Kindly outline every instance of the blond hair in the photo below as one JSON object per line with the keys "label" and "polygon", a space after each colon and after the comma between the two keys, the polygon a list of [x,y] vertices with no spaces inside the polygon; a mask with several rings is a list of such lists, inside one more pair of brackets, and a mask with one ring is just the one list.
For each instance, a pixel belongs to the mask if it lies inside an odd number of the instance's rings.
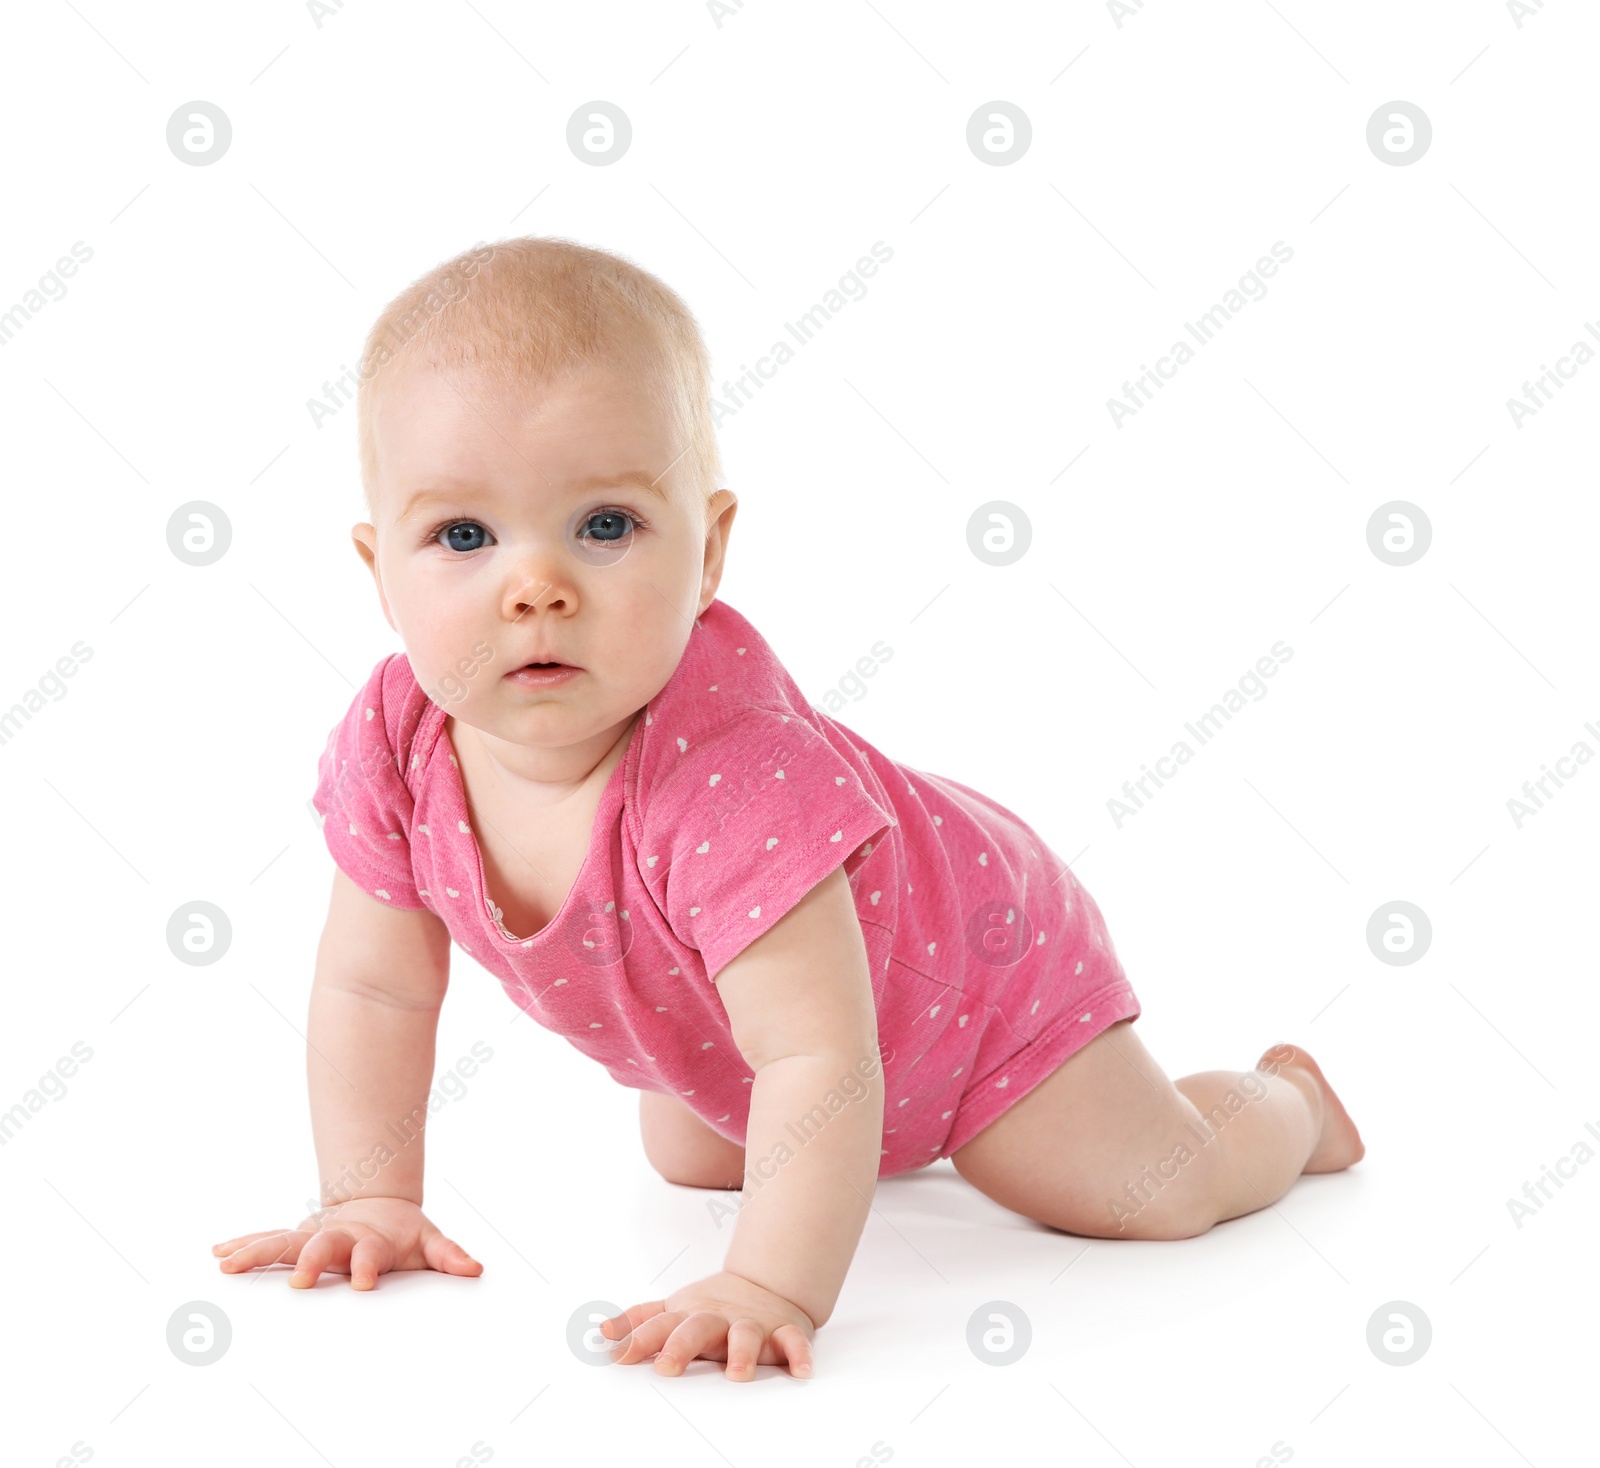
{"label": "blond hair", "polygon": [[[694,317],[680,297],[657,277],[617,255],[560,238],[528,236],[473,247],[420,276],[388,303],[369,331],[362,353],[357,398],[358,441],[363,491],[370,515],[378,477],[373,414],[388,365],[414,355],[436,368],[472,368],[502,390],[556,385],[572,380],[593,364],[616,364],[637,377],[671,428],[677,465],[673,475],[691,486],[702,507],[720,485],[722,470],[711,413],[710,358]],[[646,468],[665,473],[671,461]]]}

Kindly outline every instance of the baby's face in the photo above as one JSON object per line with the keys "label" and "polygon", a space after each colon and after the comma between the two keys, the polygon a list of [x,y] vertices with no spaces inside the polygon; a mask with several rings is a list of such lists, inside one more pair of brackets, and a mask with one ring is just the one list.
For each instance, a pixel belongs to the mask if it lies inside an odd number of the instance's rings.
{"label": "baby's face", "polygon": [[[497,747],[528,778],[558,783],[578,778],[619,739],[628,721],[671,679],[697,618],[715,596],[736,501],[722,489],[703,512],[697,489],[677,481],[673,467],[685,450],[639,384],[619,369],[595,363],[573,383],[506,396],[496,394],[484,378],[469,371],[448,374],[404,360],[391,364],[372,418],[378,473],[373,495],[376,522],[355,527],[356,546],[374,573],[386,618],[402,638],[415,676],[431,698],[460,722],[527,752]],[[580,670],[546,686],[530,686],[508,675],[535,660],[565,662]]]}

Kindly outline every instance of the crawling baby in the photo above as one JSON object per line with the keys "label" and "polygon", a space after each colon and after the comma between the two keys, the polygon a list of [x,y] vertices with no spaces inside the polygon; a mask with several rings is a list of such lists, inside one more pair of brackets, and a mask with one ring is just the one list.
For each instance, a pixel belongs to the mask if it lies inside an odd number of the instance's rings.
{"label": "crawling baby", "polygon": [[368,1290],[389,1269],[479,1275],[482,1266],[424,1216],[422,1136],[390,1152],[394,1116],[415,1116],[421,1130],[452,941],[497,978],[511,1001],[640,1093],[644,1153],[670,1183],[743,1192],[724,1269],[606,1322],[618,1359],[677,1375],[700,1356],[749,1381],[759,1362],[810,1375],[815,1332],[832,1314],[879,1179],[949,1158],[959,1175],[1002,1205],[1055,1228],[1099,1238],[1182,1239],[1277,1200],[1301,1173],[1342,1170],[1364,1155],[1356,1129],[1311,1056],[1289,1044],[1270,1047],[1251,1068],[1168,1078],[1131,1027],[1141,1011],[1097,906],[1064,862],[1016,815],[964,784],[898,763],[808,702],[756,626],[718,597],[738,501],[720,482],[707,352],[691,313],[662,281],[614,255],[556,239],[520,238],[469,251],[419,279],[391,303],[368,334],[357,391],[361,468],[370,519],[352,533],[404,652],[382,658],[327,741],[314,800],[336,871],[309,1004],[309,1081],[323,1205],[294,1229],[247,1234],[214,1247],[228,1273],[287,1261],[296,1288],[333,1272]]}

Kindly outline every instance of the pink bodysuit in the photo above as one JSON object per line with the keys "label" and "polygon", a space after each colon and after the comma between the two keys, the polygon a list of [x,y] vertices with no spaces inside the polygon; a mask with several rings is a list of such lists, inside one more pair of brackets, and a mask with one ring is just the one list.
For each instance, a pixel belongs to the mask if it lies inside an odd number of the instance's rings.
{"label": "pink bodysuit", "polygon": [[1141,1014],[1096,905],[1063,862],[1014,814],[965,785],[894,762],[850,729],[812,708],[754,626],[719,599],[696,622],[678,667],[640,720],[600,799],[585,860],[564,905],[546,927],[528,938],[507,932],[486,883],[457,761],[443,730],[446,712],[422,691],[403,652],[383,658],[328,739],[313,800],[333,859],[362,888],[397,908],[427,908],[532,1018],[602,1064],[620,1084],[677,1095],[720,1135],[744,1145],[753,1074],[735,1045],[713,977],[841,863],[852,887],[870,965],[886,1091],[880,1177],[948,1157],[1111,1023]]}

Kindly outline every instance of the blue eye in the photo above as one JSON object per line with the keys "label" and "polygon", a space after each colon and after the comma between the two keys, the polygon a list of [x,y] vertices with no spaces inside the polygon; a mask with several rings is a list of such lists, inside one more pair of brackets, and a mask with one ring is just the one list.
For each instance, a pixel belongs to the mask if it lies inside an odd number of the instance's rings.
{"label": "blue eye", "polygon": [[584,528],[587,533],[581,538],[590,539],[602,544],[614,544],[629,538],[635,528],[644,528],[644,522],[628,511],[619,509],[605,509],[594,513],[588,519]]}
{"label": "blue eye", "polygon": [[[478,522],[466,521],[459,521],[443,527],[429,538],[436,543],[441,535],[448,537],[447,549],[465,552],[480,549],[487,541],[483,539],[472,541],[472,536],[487,537],[487,532]],[[463,538],[468,542],[463,544]]]}

